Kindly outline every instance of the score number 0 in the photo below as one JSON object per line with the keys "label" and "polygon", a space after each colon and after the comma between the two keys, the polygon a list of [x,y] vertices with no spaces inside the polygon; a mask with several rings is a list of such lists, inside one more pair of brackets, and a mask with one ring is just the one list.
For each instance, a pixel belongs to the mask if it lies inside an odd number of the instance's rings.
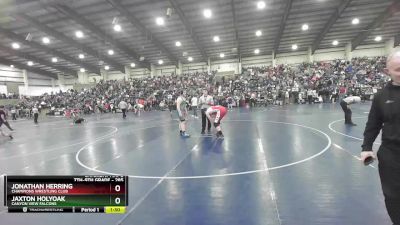
{"label": "score number 0", "polygon": [[[114,200],[115,204],[118,205],[119,205],[121,201],[120,197],[116,197]],[[120,192],[121,188],[120,185],[115,185],[114,188],[115,192]]]}

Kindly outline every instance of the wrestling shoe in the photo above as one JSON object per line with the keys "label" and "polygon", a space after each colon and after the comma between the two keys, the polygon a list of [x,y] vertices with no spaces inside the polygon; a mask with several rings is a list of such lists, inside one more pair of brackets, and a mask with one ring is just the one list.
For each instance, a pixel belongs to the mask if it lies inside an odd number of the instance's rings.
{"label": "wrestling shoe", "polygon": [[181,136],[187,138],[191,136],[185,132],[184,131],[181,135]]}

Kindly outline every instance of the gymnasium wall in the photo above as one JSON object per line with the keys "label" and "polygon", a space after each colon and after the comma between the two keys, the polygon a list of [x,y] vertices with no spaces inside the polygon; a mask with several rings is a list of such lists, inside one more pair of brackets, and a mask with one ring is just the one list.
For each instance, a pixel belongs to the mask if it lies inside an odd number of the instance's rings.
{"label": "gymnasium wall", "polygon": [[76,77],[70,76],[66,76],[65,75],[64,80],[61,84],[62,85],[74,85],[78,83],[78,79]]}
{"label": "gymnasium wall", "polygon": [[257,67],[268,66],[272,65],[272,55],[258,55],[260,56],[246,57],[242,58],[241,65],[242,63],[242,67]]}
{"label": "gymnasium wall", "polygon": [[59,88],[58,79],[53,79],[47,76],[41,75],[27,71],[28,81],[28,89],[25,88],[25,85],[22,70],[12,68],[8,66],[0,65],[0,93],[16,93],[22,95],[39,95],[47,92],[48,93],[66,89],[71,88],[73,83],[76,83],[76,78],[69,76],[65,77],[63,86]]}
{"label": "gymnasium wall", "polygon": [[0,84],[0,94],[7,94],[8,93],[7,90],[7,85],[3,84]]}
{"label": "gymnasium wall", "polygon": [[107,80],[124,80],[125,78],[125,74],[119,71],[110,71],[108,72],[107,73]]}
{"label": "gymnasium wall", "polygon": [[325,49],[317,50],[314,55],[313,57],[314,61],[330,61],[338,59],[344,59],[345,57],[345,51],[341,48],[328,48],[330,49]]}
{"label": "gymnasium wall", "polygon": [[41,75],[29,72],[30,71],[27,71],[28,75],[28,82],[29,86],[47,86],[51,87],[52,85],[52,83],[51,78],[50,78],[46,76]]}
{"label": "gymnasium wall", "polygon": [[22,72],[21,71],[11,67],[7,66],[0,65],[0,84],[13,83],[24,83],[23,78]]}
{"label": "gymnasium wall", "polygon": [[132,78],[142,78],[150,76],[150,71],[148,69],[142,68],[129,68],[128,70],[129,76],[127,77]]}
{"label": "gymnasium wall", "polygon": [[208,66],[206,62],[201,62],[197,63],[194,63],[182,64],[182,73],[190,73],[203,72],[207,72],[208,70]]}
{"label": "gymnasium wall", "polygon": [[173,65],[171,66],[159,66],[155,67],[155,73],[152,75],[156,76],[167,75],[177,74],[177,68]]}
{"label": "gymnasium wall", "polygon": [[20,95],[33,96],[39,96],[46,93],[48,94],[53,93],[61,91],[60,90],[64,92],[70,89],[74,89],[73,88],[72,84],[71,86],[53,87],[49,86],[28,86],[27,90],[24,85],[20,86],[19,87],[19,93]]}
{"label": "gymnasium wall", "polygon": [[225,75],[223,76],[229,75],[240,74],[239,63],[238,59],[227,59],[225,60],[211,61],[211,71],[217,71],[217,76],[220,75]]}
{"label": "gymnasium wall", "polygon": [[282,64],[298,64],[309,61],[308,60],[307,56],[307,52],[290,52],[292,53],[287,53],[277,54],[276,59],[276,63],[277,65]]}
{"label": "gymnasium wall", "polygon": [[371,57],[382,56],[387,55],[387,49],[385,49],[384,44],[378,44],[374,45],[368,45],[360,46],[355,50],[352,53],[352,57]]}

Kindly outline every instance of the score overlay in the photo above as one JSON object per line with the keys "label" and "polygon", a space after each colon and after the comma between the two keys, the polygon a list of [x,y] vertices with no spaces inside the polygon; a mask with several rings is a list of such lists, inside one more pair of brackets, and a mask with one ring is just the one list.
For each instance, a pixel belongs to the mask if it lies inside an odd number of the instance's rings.
{"label": "score overlay", "polygon": [[4,203],[8,208],[8,212],[16,213],[20,212],[31,213],[108,213],[125,213],[128,202],[128,176],[4,176]]}

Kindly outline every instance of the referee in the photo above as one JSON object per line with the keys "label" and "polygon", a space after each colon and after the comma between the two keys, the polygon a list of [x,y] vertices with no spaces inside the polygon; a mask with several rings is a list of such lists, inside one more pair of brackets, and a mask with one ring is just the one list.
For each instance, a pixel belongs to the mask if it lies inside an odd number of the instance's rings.
{"label": "referee", "polygon": [[201,134],[205,134],[205,131],[206,123],[208,123],[207,129],[209,134],[211,131],[211,123],[209,119],[207,118],[206,113],[205,113],[208,108],[213,105],[213,97],[209,95],[207,90],[203,90],[203,94],[199,99],[199,105],[201,110],[202,120],[202,129]]}
{"label": "referee", "polygon": [[400,50],[398,49],[388,57],[385,72],[391,77],[391,81],[380,91],[375,96],[370,111],[364,134],[364,141],[362,147],[361,160],[363,161],[369,157],[374,157],[372,150],[373,143],[382,128],[382,143],[377,154],[379,162],[379,173],[386,206],[389,215],[394,225],[400,225]]}
{"label": "referee", "polygon": [[118,105],[118,106],[121,110],[123,115],[123,119],[127,118],[126,117],[126,113],[128,106],[129,105],[125,102],[127,101],[121,100]]}

